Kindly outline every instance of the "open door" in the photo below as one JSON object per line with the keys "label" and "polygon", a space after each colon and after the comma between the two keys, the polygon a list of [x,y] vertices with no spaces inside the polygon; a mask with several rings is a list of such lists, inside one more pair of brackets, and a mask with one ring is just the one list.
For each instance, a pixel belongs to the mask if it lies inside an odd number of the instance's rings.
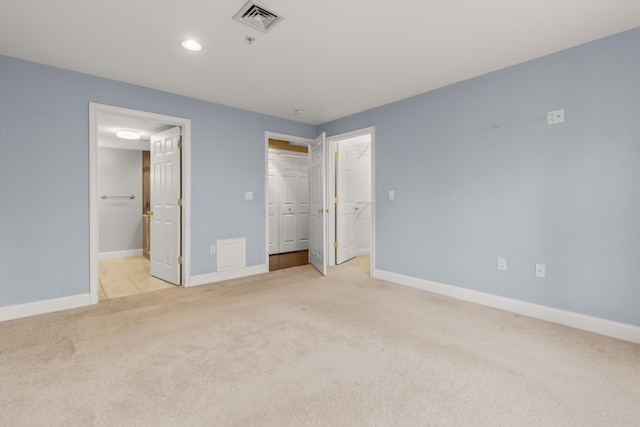
{"label": "open door", "polygon": [[325,172],[326,168],[325,147],[325,133],[323,133],[309,146],[310,168],[309,166],[310,180],[310,192],[309,190],[311,220],[309,242],[309,262],[319,271],[326,276],[327,264],[327,228],[326,189]]}
{"label": "open door", "polygon": [[277,177],[277,157],[274,153],[270,152],[268,154],[268,175],[267,198],[268,232],[268,251],[269,255],[277,254],[280,252],[278,243],[279,235],[278,209],[279,199],[279,194],[276,187],[278,182]]}
{"label": "open door", "polygon": [[150,274],[161,279],[180,286],[181,270],[180,262],[181,250],[180,244],[181,240],[181,158],[179,145],[181,132],[181,127],[175,127],[151,137],[150,146],[151,169],[150,174],[150,192],[151,214],[150,243],[151,251]]}
{"label": "open door", "polygon": [[338,142],[338,147],[336,163],[336,233],[337,237],[336,260],[336,264],[340,264],[356,256],[357,249],[356,232],[357,229],[356,220],[359,209],[357,205],[356,194],[356,172],[357,150],[355,145]]}

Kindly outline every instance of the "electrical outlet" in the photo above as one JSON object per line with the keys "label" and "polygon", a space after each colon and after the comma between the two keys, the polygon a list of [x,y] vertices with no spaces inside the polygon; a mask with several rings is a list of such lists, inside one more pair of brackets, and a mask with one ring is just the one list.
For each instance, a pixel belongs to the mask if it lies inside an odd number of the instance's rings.
{"label": "electrical outlet", "polygon": [[547,116],[548,124],[550,125],[554,124],[563,123],[564,121],[564,111],[562,108],[561,110],[549,111]]}
{"label": "electrical outlet", "polygon": [[546,272],[545,265],[543,264],[536,264],[535,269],[535,273],[536,277],[545,278],[546,276]]}
{"label": "electrical outlet", "polygon": [[506,271],[507,269],[507,260],[504,258],[498,258],[497,261],[497,269],[500,271]]}
{"label": "electrical outlet", "polygon": [[210,254],[216,254],[216,245],[211,245],[210,248]]}

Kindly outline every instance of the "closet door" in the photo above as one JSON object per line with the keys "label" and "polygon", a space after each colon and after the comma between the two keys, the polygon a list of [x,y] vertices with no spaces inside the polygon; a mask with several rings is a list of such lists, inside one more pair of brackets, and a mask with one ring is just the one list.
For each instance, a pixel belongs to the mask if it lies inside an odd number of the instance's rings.
{"label": "closet door", "polygon": [[281,153],[279,157],[279,174],[280,178],[279,195],[279,252],[283,253],[308,249],[309,235],[309,175],[308,156]]}
{"label": "closet door", "polygon": [[279,253],[279,196],[279,174],[278,170],[279,156],[275,153],[269,150],[268,157],[268,183],[267,208],[269,237],[268,246],[269,254],[271,255]]}
{"label": "closet door", "polygon": [[343,143],[338,143],[338,155],[336,173],[336,195],[337,199],[336,208],[336,232],[338,245],[336,251],[336,264],[340,264],[356,256],[356,246],[357,248],[356,233],[357,230],[356,221],[359,208],[357,205],[356,192],[356,171],[357,153],[356,146]]}

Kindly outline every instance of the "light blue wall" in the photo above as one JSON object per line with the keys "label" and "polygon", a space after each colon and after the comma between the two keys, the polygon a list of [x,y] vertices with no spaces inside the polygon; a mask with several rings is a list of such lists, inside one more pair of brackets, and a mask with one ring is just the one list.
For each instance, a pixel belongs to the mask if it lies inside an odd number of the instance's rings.
{"label": "light blue wall", "polygon": [[[320,126],[319,130],[331,135],[375,125],[376,129],[376,268],[388,271],[640,326],[640,28]],[[565,108],[566,123],[552,126],[545,124],[546,112]],[[546,263],[546,280],[534,277],[534,264]],[[509,270],[500,273],[496,267],[496,257],[507,257]],[[395,201],[386,198],[390,189],[395,190]]]}
{"label": "light blue wall", "polygon": [[[247,266],[263,264],[265,255],[264,132],[269,131],[315,138],[315,126],[290,121],[109,80],[0,56],[0,273],[0,307],[85,293],[89,291],[89,179],[88,106],[90,101],[192,119],[192,275],[216,272],[215,255],[210,255],[209,247],[216,239],[247,236]],[[254,201],[244,201],[244,191],[254,191]]]}
{"label": "light blue wall", "polygon": [[[331,135],[375,125],[376,129],[376,268],[640,326],[640,54],[640,28],[608,38],[323,125],[317,128]],[[215,256],[209,254],[209,244],[220,238],[247,236],[247,266],[264,263],[264,130],[315,138],[316,127],[135,86],[0,56],[0,307],[89,292],[88,102],[92,101],[192,119],[192,275],[215,272]],[[543,121],[547,111],[565,108],[566,124],[549,126]],[[534,263],[546,263],[547,279],[534,278]],[[496,271],[496,257],[508,258],[508,272]],[[244,191],[254,191],[253,203],[243,200]],[[391,188],[397,193],[394,202],[385,197]]]}
{"label": "light blue wall", "polygon": [[127,197],[117,198],[98,199],[98,228],[99,244],[98,251],[99,255],[111,252],[116,252],[138,250],[142,251],[143,245],[143,209],[142,196],[143,182],[142,175],[143,155],[141,150],[103,147],[99,147],[97,158],[97,195],[121,196],[134,195],[134,200]]}

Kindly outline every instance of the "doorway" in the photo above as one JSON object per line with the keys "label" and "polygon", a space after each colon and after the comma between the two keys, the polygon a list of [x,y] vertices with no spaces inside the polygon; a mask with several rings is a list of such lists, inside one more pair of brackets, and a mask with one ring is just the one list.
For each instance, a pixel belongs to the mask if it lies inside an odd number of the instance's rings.
{"label": "doorway", "polygon": [[[149,230],[153,230],[154,223],[158,223],[165,232],[149,240],[159,242],[165,239],[165,234],[175,241],[164,246],[171,250],[154,251],[165,253],[174,264],[172,268],[175,278],[168,277],[173,284],[188,285],[189,270],[190,146],[190,120],[174,117],[94,103],[90,103],[90,150],[90,291],[92,304],[98,303],[100,295],[100,265],[106,261],[114,271],[120,267],[120,273],[141,273],[147,264],[149,273],[153,272],[154,250],[151,250],[151,261],[142,256],[144,250],[145,218],[149,224]],[[155,203],[152,196],[147,202],[142,196],[136,199],[136,194],[120,190],[127,186],[142,191],[143,184],[120,183],[123,187],[108,188],[99,166],[102,162],[101,154],[106,153],[116,158],[114,168],[123,171],[121,159],[140,157],[140,182],[144,173],[141,153],[146,149],[159,154],[150,156],[149,166],[150,186],[155,182],[156,189],[149,192],[167,198],[170,202]],[[138,235],[128,237],[135,242],[126,247],[112,238],[124,232],[112,224],[105,224],[104,207],[115,209],[121,215],[127,209],[138,213],[129,213],[130,223],[129,228],[137,228]],[[123,129],[131,130],[137,128],[143,139],[127,141],[123,150],[123,141],[113,137],[116,131]],[[165,221],[167,212],[162,210],[169,204],[172,211],[169,220]],[[165,176],[166,171],[177,170],[179,175]],[[159,287],[148,278],[147,288]],[[172,179],[175,185],[158,185]],[[107,225],[111,226],[111,232],[104,233]],[[182,142],[178,138],[181,130]],[[160,215],[154,215],[157,209]]]}
{"label": "doorway", "polygon": [[[317,175],[316,180],[323,183],[327,190],[322,189],[319,200],[310,196],[310,206],[309,235],[313,234],[313,230],[322,230],[322,226],[314,228],[312,223],[320,221],[320,217],[325,217],[327,226],[313,252],[320,255],[313,265],[325,275],[327,266],[336,266],[336,254],[340,244],[338,233],[345,231],[345,227],[336,227],[337,216],[336,212],[340,210],[353,212],[347,231],[352,248],[349,252],[354,254],[360,264],[364,259],[369,266],[369,274],[373,277],[375,254],[374,175],[375,129],[371,127],[327,138],[325,144],[323,134],[316,140],[269,132],[265,132],[265,143],[266,173],[265,182],[267,198],[266,217],[267,266],[269,262],[269,253],[273,235],[270,218],[269,194],[271,190],[269,182],[269,139],[277,139],[287,141],[293,144],[311,147],[323,147],[318,152],[323,164],[322,171],[311,171],[312,162],[309,158],[310,179]],[[354,174],[346,187],[351,189],[351,200],[345,200],[345,206],[338,205],[339,200],[336,184],[341,179],[336,177],[338,170],[336,166],[339,155],[333,155],[341,150],[344,151],[343,158],[351,155]],[[352,257],[348,256],[343,261]]]}
{"label": "doorway", "polygon": [[329,250],[328,265],[335,266],[357,257],[370,260],[370,273],[373,277],[375,232],[374,221],[374,159],[375,131],[372,127],[328,137],[327,143],[331,158],[328,164],[328,195],[333,207],[329,212],[329,236],[334,237],[333,250]]}
{"label": "doorway", "polygon": [[309,170],[308,147],[301,144],[292,144],[290,141],[272,138],[268,138],[268,165],[267,169],[268,177],[266,198],[267,202],[269,271],[273,271],[308,264],[309,237]]}

